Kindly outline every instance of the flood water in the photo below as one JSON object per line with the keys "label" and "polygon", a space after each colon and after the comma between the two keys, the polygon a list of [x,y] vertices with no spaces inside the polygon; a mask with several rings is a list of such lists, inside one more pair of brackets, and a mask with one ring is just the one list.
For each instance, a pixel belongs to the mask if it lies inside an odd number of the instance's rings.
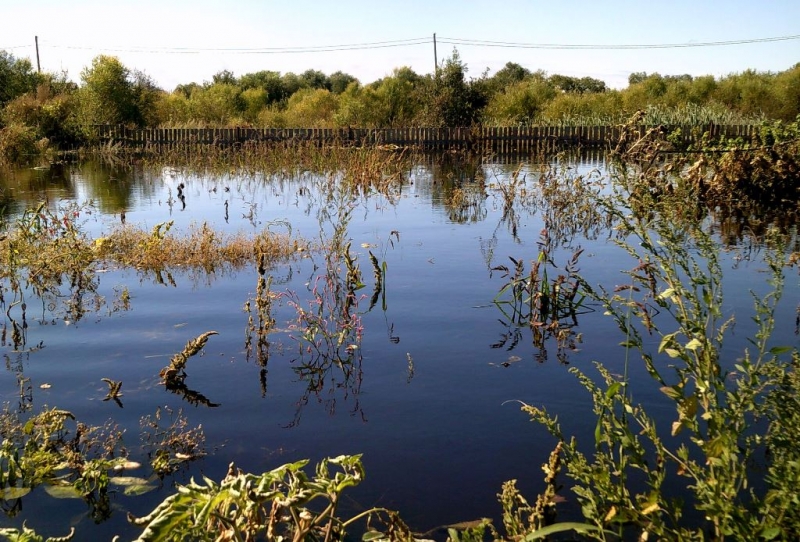
{"label": "flood water", "polygon": [[[510,257],[529,265],[538,256],[541,231],[548,226],[553,237],[551,274],[558,274],[577,248],[584,248],[577,267],[589,283],[613,289],[637,263],[613,243],[613,233],[587,208],[583,216],[518,199],[511,212],[504,207],[503,190],[521,162],[463,165],[428,159],[409,169],[401,186],[387,194],[360,194],[353,199],[319,189],[328,182],[307,172],[276,177],[230,172],[223,175],[185,174],[178,167],[146,171],[87,162],[66,167],[63,172],[24,170],[3,173],[2,196],[8,223],[46,198],[51,209],[72,203],[89,205],[80,212],[81,227],[93,237],[105,236],[123,220],[149,230],[160,222],[175,221],[169,233],[176,235],[204,222],[221,231],[253,234],[267,229],[324,244],[339,227],[350,242],[365,285],[353,310],[363,328],[359,345],[346,368],[298,347],[297,313],[290,300],[307,309],[314,293],[325,289],[326,254],[311,250],[269,269],[276,330],[269,335],[268,360],[248,352],[246,303],[255,297],[259,274],[256,264],[239,269],[176,271],[160,277],[107,265],[95,277],[104,300],[78,318],[64,310],[62,300],[44,303],[29,298],[24,352],[6,340],[0,350],[6,370],[0,372],[0,398],[10,409],[36,413],[45,406],[69,410],[83,423],[100,425],[110,419],[122,429],[130,457],[145,464],[136,475],[148,477],[147,458],[140,442],[140,420],[164,407],[184,413],[190,426],[202,425],[207,455],[165,478],[160,489],[135,498],[112,492],[110,513],[97,523],[84,500],[52,498],[40,487],[19,502],[7,503],[0,525],[27,525],[48,536],[64,535],[73,525],[80,540],[134,539],[140,530],[126,522],[126,511],[143,516],[181,484],[201,474],[220,481],[232,461],[242,470],[258,473],[292,461],[361,453],[366,470],[366,481],[346,493],[340,512],[345,517],[374,506],[396,509],[415,532],[488,516],[501,523],[498,495],[503,482],[512,478],[532,503],[544,483],[541,469],[556,441],[520,411],[518,401],[543,406],[558,416],[566,434],[575,434],[591,450],[595,420],[587,393],[567,370],[574,365],[595,376],[591,361],[601,361],[614,373],[623,373],[624,354],[618,329],[599,307],[587,302],[570,327],[570,339],[560,346],[552,335],[536,342],[529,326],[515,326],[493,301],[507,281],[499,266],[513,267]],[[725,353],[733,361],[745,348],[752,305],[749,290],[768,291],[758,238],[726,232],[720,243],[726,291],[725,311],[738,317]],[[186,386],[206,400],[192,400],[164,389],[158,371],[191,339],[211,329],[218,332],[188,364]],[[634,363],[629,369],[633,394],[665,428],[675,416],[645,371]],[[778,311],[774,343],[796,346],[795,315],[799,291],[796,271],[787,269],[786,293]],[[565,161],[563,174],[590,183],[603,178],[606,166],[600,156]],[[527,190],[534,191],[539,169],[557,158],[522,160]],[[372,306],[374,282],[369,250],[387,267],[384,288]],[[121,402],[103,401],[108,389],[102,378],[123,382]],[[579,519],[579,506],[567,495],[559,519]],[[114,306],[125,286],[131,294],[129,307]],[[25,393],[20,393],[20,380],[29,379]]]}

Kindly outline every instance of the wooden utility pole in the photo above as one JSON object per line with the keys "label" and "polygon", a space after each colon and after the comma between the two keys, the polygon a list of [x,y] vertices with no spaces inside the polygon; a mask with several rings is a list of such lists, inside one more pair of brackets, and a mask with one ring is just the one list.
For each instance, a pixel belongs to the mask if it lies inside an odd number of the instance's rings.
{"label": "wooden utility pole", "polygon": [[39,51],[38,40],[38,36],[35,36],[36,55],[37,63],[37,70],[39,74],[41,71],[40,64]]}
{"label": "wooden utility pole", "polygon": [[437,50],[436,37],[436,33],[434,33],[433,36],[434,57],[435,63],[435,68],[434,75],[438,75],[438,63]]}

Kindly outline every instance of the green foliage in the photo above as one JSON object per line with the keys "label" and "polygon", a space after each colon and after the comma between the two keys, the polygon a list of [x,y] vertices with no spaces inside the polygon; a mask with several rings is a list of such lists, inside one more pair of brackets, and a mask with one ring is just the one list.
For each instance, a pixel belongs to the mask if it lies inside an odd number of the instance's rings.
{"label": "green foliage", "polygon": [[546,81],[539,79],[531,79],[509,85],[500,93],[493,95],[484,111],[485,118],[495,123],[506,121],[516,124],[523,123],[534,123],[539,119],[547,103],[556,98],[557,92],[553,85]]}
{"label": "green foliage", "polygon": [[307,464],[307,460],[287,464],[257,476],[243,473],[231,464],[225,478],[219,484],[204,476],[203,485],[192,481],[165,500],[148,515],[140,518],[129,516],[129,520],[137,525],[143,526],[144,530],[137,540],[145,541],[196,540],[200,541],[225,539],[246,540],[263,539],[280,541],[287,540],[344,540],[348,526],[362,517],[377,518],[383,511],[390,519],[388,525],[392,534],[403,531],[410,537],[408,530],[393,513],[375,508],[348,520],[337,518],[336,511],[343,491],[360,483],[365,475],[359,456],[340,456],[322,461],[317,465],[314,477],[309,477],[303,469]]}
{"label": "green foliage", "polygon": [[576,77],[555,74],[548,77],[548,82],[561,91],[567,93],[596,93],[605,92],[607,89],[605,82],[589,77],[584,77],[580,78]]}
{"label": "green foliage", "polygon": [[422,108],[420,115],[421,124],[436,127],[444,126],[448,127],[469,126],[478,121],[480,110],[484,105],[483,98],[466,78],[467,67],[461,59],[458,51],[454,49],[452,55],[445,60],[432,79],[425,79],[421,90]]}
{"label": "green foliage", "polygon": [[269,127],[349,127],[470,126],[479,122],[496,125],[617,125],[637,110],[648,111],[646,122],[700,126],[715,124],[751,124],[768,118],[792,122],[800,112],[800,64],[779,73],[748,71],[723,77],[632,73],[627,89],[610,91],[602,80],[533,71],[511,61],[490,77],[487,72],[477,79],[466,79],[467,67],[456,50],[442,62],[434,75],[420,76],[407,67],[395,68],[390,76],[362,86],[354,76],[338,71],[330,75],[311,69],[299,74],[264,70],[237,76],[226,70],[216,73],[210,82],[181,84],[171,93],[162,92],[144,72],[127,68],[115,57],[100,55],[81,74],[82,86],[79,90],[62,75],[34,73],[29,62],[0,50],[0,108],[0,124],[32,128],[37,140],[46,138],[55,145],[77,145],[93,135],[92,125],[101,123],[143,126],[216,126],[251,125]]}
{"label": "green foliage", "polygon": [[[773,291],[763,297],[754,297],[756,330],[751,346],[736,363],[722,358],[723,342],[734,320],[723,315],[721,272],[715,240],[702,227],[683,216],[680,222],[674,219],[681,204],[678,198],[657,200],[646,192],[621,191],[607,207],[618,219],[621,244],[639,264],[629,273],[631,283],[618,287],[611,293],[586,287],[614,319],[623,333],[626,358],[624,375],[613,375],[602,363],[594,364],[601,377],[599,383],[575,367],[571,370],[590,393],[597,423],[592,455],[584,453],[575,439],[565,437],[556,418],[540,408],[525,405],[524,409],[563,443],[564,462],[586,520],[600,529],[612,529],[619,534],[664,539],[702,539],[707,530],[713,539],[796,538],[799,527],[794,486],[800,453],[779,434],[798,417],[796,351],[790,364],[780,355],[792,349],[767,346],[774,323],[774,308],[783,288],[783,244],[774,231],[768,236],[766,259]],[[675,410],[676,417],[669,432],[659,428],[641,405],[635,402],[626,369],[637,358]],[[755,462],[767,463],[766,489],[754,481],[761,474],[750,467]],[[687,507],[701,511],[706,523],[687,522],[683,515]],[[667,489],[665,479],[684,480],[677,496]],[[624,201],[631,201],[631,211],[625,211]],[[678,495],[687,495],[690,501],[685,504]],[[605,540],[601,531],[590,535]],[[766,418],[771,422],[766,426],[757,422]],[[649,334],[659,339],[655,348]],[[785,407],[775,412],[777,401]],[[795,428],[785,435],[794,438]],[[762,455],[766,444],[770,455]]]}
{"label": "green foliage", "polygon": [[0,50],[0,108],[5,106],[9,102],[18,97],[35,90],[41,79],[33,69],[30,60],[26,59],[18,59],[4,50]]}
{"label": "green foliage", "polygon": [[335,94],[340,94],[344,92],[350,84],[358,82],[358,79],[351,75],[340,71],[337,71],[328,76],[328,89]]}
{"label": "green foliage", "polygon": [[86,124],[95,124],[99,123],[144,125],[150,118],[158,90],[149,78],[141,72],[132,72],[115,57],[101,55],[94,58],[91,66],[84,69],[81,73],[83,85],[79,94],[82,108],[82,121]]}
{"label": "green foliage", "polygon": [[[30,163],[34,158],[38,156],[41,149],[35,130],[31,127],[15,123],[0,129],[0,163],[6,162],[11,163]],[[46,145],[46,141],[42,142]]]}
{"label": "green foliage", "polygon": [[206,87],[198,88],[193,91],[188,101],[189,118],[200,123],[218,126],[237,121],[245,108],[245,103],[241,97],[241,89],[235,85],[225,82],[218,82]]}
{"label": "green foliage", "polygon": [[78,123],[78,102],[75,91],[64,80],[54,79],[39,85],[35,92],[30,92],[20,96],[9,102],[0,114],[5,125],[19,125],[33,130],[37,139],[46,138],[49,142],[61,145],[76,145],[82,141],[81,128]]}
{"label": "green foliage", "polygon": [[66,542],[71,541],[75,531],[72,527],[68,535],[61,537],[51,537],[45,538],[23,524],[21,531],[15,528],[0,528],[0,536],[4,537],[11,542]]}
{"label": "green foliage", "polygon": [[[115,427],[91,427],[75,421],[75,417],[69,412],[56,409],[45,409],[25,421],[7,408],[0,416],[0,435],[3,439],[0,449],[0,487],[4,499],[15,499],[21,497],[33,488],[43,483],[59,487],[67,487],[79,497],[104,496],[109,482],[108,471],[125,463],[125,450],[120,445],[122,433]],[[75,437],[67,438],[73,432]]]}

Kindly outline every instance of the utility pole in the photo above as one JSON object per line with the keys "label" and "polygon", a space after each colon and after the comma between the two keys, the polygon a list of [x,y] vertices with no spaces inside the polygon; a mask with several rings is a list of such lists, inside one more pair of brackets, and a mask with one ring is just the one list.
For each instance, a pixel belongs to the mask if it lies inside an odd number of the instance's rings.
{"label": "utility pole", "polygon": [[434,57],[435,63],[435,67],[434,76],[438,75],[438,63],[437,50],[436,37],[436,33],[434,33],[433,36]]}
{"label": "utility pole", "polygon": [[38,73],[41,73],[40,62],[39,53],[38,36],[35,36],[36,55],[37,63],[37,69]]}

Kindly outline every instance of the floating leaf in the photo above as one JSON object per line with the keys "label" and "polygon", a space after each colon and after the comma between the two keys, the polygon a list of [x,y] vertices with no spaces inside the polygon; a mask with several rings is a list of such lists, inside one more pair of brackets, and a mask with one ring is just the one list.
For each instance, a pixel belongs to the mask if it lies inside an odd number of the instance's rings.
{"label": "floating leaf", "polygon": [[78,498],[82,498],[81,493],[77,489],[70,485],[45,485],[44,490],[52,497],[61,499]]}
{"label": "floating leaf", "polygon": [[140,485],[138,484],[125,487],[124,494],[130,496],[136,496],[144,494],[157,489],[157,486],[153,485],[145,484]]}
{"label": "floating leaf", "polygon": [[116,476],[109,478],[109,482],[113,484],[123,486],[144,485],[148,485],[148,480],[142,478],[129,476]]}
{"label": "floating leaf", "polygon": [[31,488],[25,487],[8,487],[0,490],[0,499],[8,501],[11,500],[18,499],[28,494],[31,490]]}
{"label": "floating leaf", "polygon": [[125,461],[125,462],[115,465],[113,469],[116,471],[128,469],[136,469],[141,467],[141,463],[133,461]]}

